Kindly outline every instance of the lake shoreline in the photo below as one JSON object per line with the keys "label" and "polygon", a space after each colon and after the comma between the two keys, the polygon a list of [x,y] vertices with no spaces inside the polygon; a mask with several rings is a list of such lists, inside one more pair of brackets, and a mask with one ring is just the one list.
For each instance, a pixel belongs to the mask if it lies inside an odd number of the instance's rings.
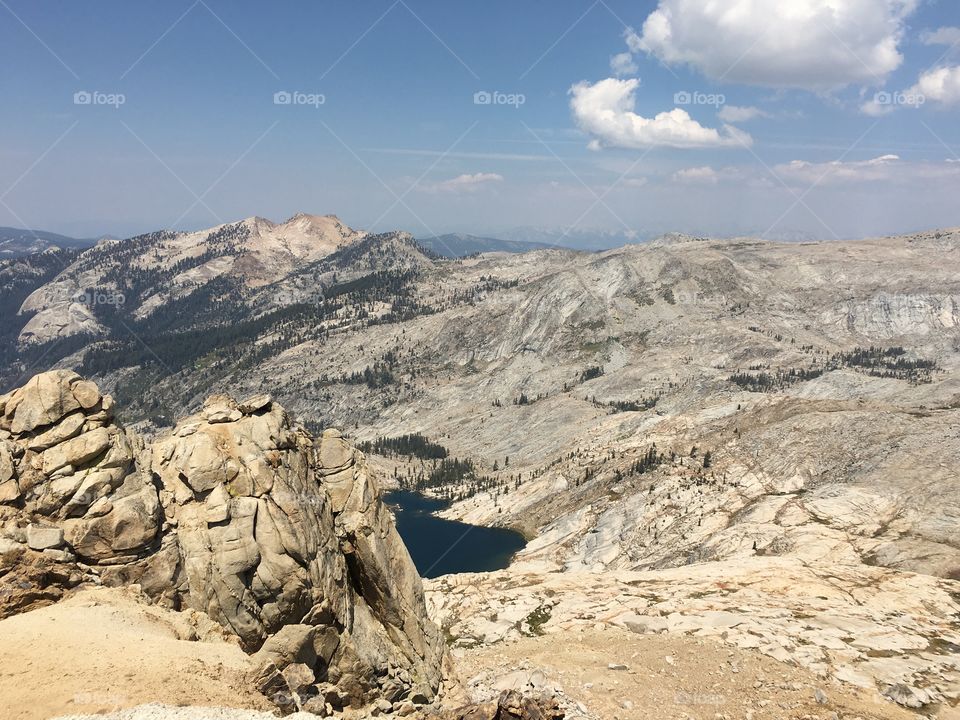
{"label": "lake shoreline", "polygon": [[524,535],[509,528],[473,525],[440,517],[435,513],[449,504],[445,501],[407,490],[392,490],[384,493],[384,501],[394,513],[398,530],[422,577],[432,578],[454,573],[489,572],[507,568],[517,553],[525,547],[528,541]]}

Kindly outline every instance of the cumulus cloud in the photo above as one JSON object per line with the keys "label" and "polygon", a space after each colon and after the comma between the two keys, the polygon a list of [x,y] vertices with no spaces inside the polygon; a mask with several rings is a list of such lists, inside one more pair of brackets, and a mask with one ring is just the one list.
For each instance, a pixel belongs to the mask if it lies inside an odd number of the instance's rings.
{"label": "cumulus cloud", "polygon": [[926,31],[921,34],[921,41],[926,45],[942,45],[951,46],[960,44],[960,27],[941,27],[932,31]]}
{"label": "cumulus cloud", "polygon": [[609,78],[593,84],[583,82],[573,86],[570,91],[573,116],[578,128],[593,137],[590,147],[597,150],[601,147],[637,148],[658,147],[691,148],[737,146],[753,144],[750,135],[730,125],[724,125],[721,130],[702,126],[685,111],[679,108],[658,114],[653,118],[645,118],[635,112],[635,91],[640,81]]}
{"label": "cumulus cloud", "polygon": [[921,74],[916,83],[906,90],[893,92],[885,91],[878,92],[872,99],[862,104],[860,109],[865,114],[877,117],[886,115],[901,107],[919,107],[932,103],[948,106],[960,104],[960,66],[944,66],[931,69]]}
{"label": "cumulus cloud", "polygon": [[632,54],[628,52],[624,52],[613,56],[610,61],[610,66],[613,73],[618,77],[628,76],[636,74],[639,68],[633,58]]}
{"label": "cumulus cloud", "polygon": [[483,187],[492,183],[502,182],[504,180],[503,176],[495,173],[477,173],[473,174],[462,174],[456,177],[430,185],[423,186],[421,189],[427,192],[436,193],[440,192],[457,193],[462,193],[473,192]]}
{"label": "cumulus cloud", "polygon": [[903,59],[898,47],[904,33],[904,21],[918,6],[920,0],[792,0],[786,3],[762,0],[659,0],[658,8],[648,16],[639,35],[628,31],[626,38],[629,47],[653,55],[667,64],[692,66],[711,79],[764,86],[825,91],[856,83],[876,85],[901,65]]}
{"label": "cumulus cloud", "polygon": [[771,117],[770,113],[752,106],[744,106],[726,105],[718,112],[718,117],[725,122],[731,123],[742,122],[746,122],[760,117],[765,118]]}
{"label": "cumulus cloud", "polygon": [[934,68],[922,74],[915,85],[905,92],[921,96],[927,101],[931,101],[947,105],[952,105],[960,103],[960,66]]}

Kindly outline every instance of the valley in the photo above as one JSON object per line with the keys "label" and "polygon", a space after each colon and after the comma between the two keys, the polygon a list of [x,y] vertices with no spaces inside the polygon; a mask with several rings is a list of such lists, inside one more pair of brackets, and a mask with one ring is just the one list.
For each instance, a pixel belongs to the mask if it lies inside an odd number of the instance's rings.
{"label": "valley", "polygon": [[432,578],[455,573],[487,572],[507,568],[515,554],[526,545],[523,536],[504,528],[471,525],[438,517],[434,514],[443,508],[443,503],[411,491],[394,491],[385,495],[384,502],[393,510],[397,523],[397,530],[404,542],[421,576],[425,578]]}
{"label": "valley", "polygon": [[552,248],[442,258],[402,232],[373,235],[350,229],[333,216],[298,215],[280,224],[257,217],[195,233],[159,232],[78,252],[54,251],[0,263],[0,294],[19,307],[3,316],[5,385],[15,387],[38,366],[75,369],[115,397],[120,421],[148,439],[163,437],[180,418],[202,410],[211,387],[238,398],[268,394],[318,438],[333,427],[359,447],[380,483],[401,501],[395,520],[426,583],[429,613],[462,663],[487,649],[540,637],[606,630],[667,638],[702,638],[799,668],[815,677],[913,708],[953,708],[960,697],[956,647],[960,646],[960,484],[960,230],[840,242],[777,243],[747,238],[724,240],[678,235],[598,253]]}

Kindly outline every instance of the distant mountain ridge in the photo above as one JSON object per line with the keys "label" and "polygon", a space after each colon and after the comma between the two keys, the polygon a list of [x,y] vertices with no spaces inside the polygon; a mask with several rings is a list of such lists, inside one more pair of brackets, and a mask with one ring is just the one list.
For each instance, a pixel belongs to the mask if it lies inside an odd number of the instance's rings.
{"label": "distant mountain ridge", "polygon": [[69,249],[81,249],[91,247],[97,243],[98,239],[91,238],[83,239],[74,238],[50,232],[9,227],[0,227],[0,259],[22,257],[54,248]]}
{"label": "distant mountain ridge", "polygon": [[255,288],[271,285],[303,267],[328,256],[367,236],[346,226],[335,215],[318,216],[300,213],[279,224],[258,216],[193,232],[162,230],[121,241],[103,241],[71,258],[52,281],[35,289],[19,306],[19,315],[29,319],[20,332],[21,339],[41,341],[81,334],[105,336],[111,315],[98,305],[113,304],[121,317],[133,313],[125,322],[143,319],[199,291],[218,288],[216,298],[224,299],[234,292],[248,294]]}
{"label": "distant mountain ridge", "polygon": [[457,233],[452,233],[433,237],[423,238],[417,238],[417,243],[426,249],[438,255],[449,258],[462,257],[480,253],[498,252],[521,253],[559,247],[550,243],[533,241],[511,240]]}

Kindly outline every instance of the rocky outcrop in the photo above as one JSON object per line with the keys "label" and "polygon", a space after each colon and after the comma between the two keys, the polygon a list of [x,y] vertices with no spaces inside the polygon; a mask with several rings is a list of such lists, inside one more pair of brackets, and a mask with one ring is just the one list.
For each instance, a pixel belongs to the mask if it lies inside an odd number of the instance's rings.
{"label": "rocky outcrop", "polygon": [[591,573],[528,573],[516,567],[494,573],[445,576],[427,583],[431,613],[456,648],[471,648],[587,628],[615,628],[639,634],[710,639],[736,649],[760,653],[783,663],[807,669],[818,676],[872,691],[912,708],[941,703],[956,704],[960,696],[957,650],[960,646],[960,584],[950,580],[837,560],[828,566],[789,558],[768,557],[687,565],[679,568],[643,572]]}
{"label": "rocky outcrop", "polygon": [[210,397],[201,413],[180,422],[171,436],[153,445],[151,467],[159,482],[164,514],[176,534],[183,570],[176,592],[184,603],[209,615],[234,631],[262,664],[264,687],[285,683],[296,694],[319,696],[334,708],[382,697],[392,702],[411,694],[431,698],[437,689],[442,648],[438,630],[426,621],[421,581],[382,501],[379,487],[367,471],[364,457],[330,429],[317,442],[305,431],[292,425],[284,410],[263,396],[238,404],[225,396]]}
{"label": "rocky outcrop", "polygon": [[160,538],[162,517],[155,488],[149,475],[138,467],[134,459],[142,443],[113,422],[112,398],[101,395],[96,386],[70,371],[54,371],[35,376],[27,384],[0,398],[0,518],[8,541],[24,542],[31,551],[40,552],[55,561],[79,561],[93,565],[106,566],[135,561],[153,552]]}
{"label": "rocky outcrop", "polygon": [[[71,371],[43,373],[0,400],[0,558],[0,580],[23,571],[26,562],[59,562],[67,566],[57,590],[38,594],[38,602],[56,600],[63,588],[80,581],[80,573],[108,585],[138,583],[146,594],[166,606],[201,611],[234,633],[259,668],[252,681],[285,708],[307,708],[323,714],[345,706],[359,707],[377,701],[389,705],[429,701],[438,691],[445,650],[437,628],[427,620],[422,584],[363,456],[331,429],[315,440],[266,395],[238,403],[225,396],[210,397],[199,414],[182,420],[171,433],[148,446],[112,421],[112,401]],[[24,594],[19,592],[17,609],[25,608]]]}

